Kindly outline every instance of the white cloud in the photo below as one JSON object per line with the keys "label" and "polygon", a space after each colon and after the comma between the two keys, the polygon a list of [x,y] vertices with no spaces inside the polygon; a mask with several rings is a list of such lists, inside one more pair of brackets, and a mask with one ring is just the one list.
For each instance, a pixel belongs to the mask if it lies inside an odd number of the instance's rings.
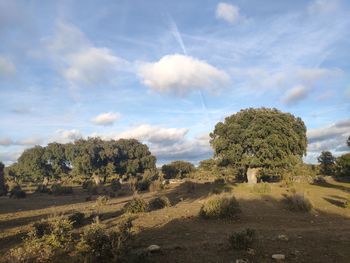
{"label": "white cloud", "polygon": [[308,94],[308,89],[305,87],[301,85],[298,85],[287,91],[285,95],[282,100],[283,100],[284,103],[289,104],[289,105],[294,104],[306,98]]}
{"label": "white cloud", "polygon": [[237,22],[240,18],[241,16],[239,11],[239,7],[235,6],[235,5],[223,2],[221,2],[217,5],[216,12],[216,16],[218,19],[222,19],[231,24],[233,24]]}
{"label": "white cloud", "polygon": [[0,152],[0,161],[2,161],[5,165],[9,165],[15,162],[21,154],[23,152],[19,151],[9,151],[5,152]]}
{"label": "white cloud", "polygon": [[9,59],[2,56],[0,56],[0,77],[7,77],[12,75],[15,74],[16,70],[16,68],[13,62],[9,60]]}
{"label": "white cloud", "polygon": [[0,146],[9,146],[13,144],[14,143],[12,139],[8,137],[4,137],[0,138]]}
{"label": "white cloud", "polygon": [[336,69],[316,68],[299,68],[296,72],[296,76],[302,81],[306,83],[310,83],[312,84],[315,82],[327,77],[331,77],[338,76],[342,74],[342,72],[340,69]]}
{"label": "white cloud", "polygon": [[175,142],[183,140],[189,129],[181,128],[168,128],[160,126],[154,126],[147,124],[142,125],[138,126],[118,134],[114,137],[115,139],[120,138],[134,138],[146,142],[153,144],[161,144],[159,145],[171,144]]}
{"label": "white cloud", "polygon": [[138,72],[140,77],[145,85],[159,92],[171,92],[180,95],[184,95],[195,89],[205,89],[215,91],[227,84],[229,82],[229,78],[227,74],[204,61],[188,56],[175,54],[173,55],[169,55],[162,57],[159,61],[152,63],[144,63],[138,67]]}
{"label": "white cloud", "polygon": [[325,127],[314,129],[307,132],[307,135],[309,143],[308,147],[308,151],[313,152],[319,152],[325,150],[330,150],[342,152],[348,150],[346,143],[348,136],[350,136],[350,119],[346,119]]}
{"label": "white cloud", "polygon": [[311,14],[330,14],[335,12],[339,10],[340,8],[340,1],[338,0],[313,0],[308,7],[308,12]]}
{"label": "white cloud", "polygon": [[43,139],[39,137],[35,136],[31,136],[33,137],[30,137],[22,139],[16,141],[15,144],[18,145],[30,146],[39,145],[43,143]]}
{"label": "white cloud", "polygon": [[103,113],[99,115],[92,119],[92,122],[97,125],[101,125],[108,126],[113,125],[115,121],[119,119],[121,115],[119,113],[111,112],[106,112],[108,113]]}
{"label": "white cloud", "polygon": [[47,48],[53,60],[57,65],[63,77],[68,81],[74,84],[93,85],[109,82],[116,72],[117,71],[126,66],[127,62],[121,58],[113,54],[111,50],[105,47],[95,47],[85,36],[79,29],[73,26],[58,22],[55,35],[51,38],[47,40]]}
{"label": "white cloud", "polygon": [[67,143],[72,142],[79,139],[83,138],[81,132],[75,129],[67,130],[60,129],[56,131],[55,132],[48,140],[50,142]]}

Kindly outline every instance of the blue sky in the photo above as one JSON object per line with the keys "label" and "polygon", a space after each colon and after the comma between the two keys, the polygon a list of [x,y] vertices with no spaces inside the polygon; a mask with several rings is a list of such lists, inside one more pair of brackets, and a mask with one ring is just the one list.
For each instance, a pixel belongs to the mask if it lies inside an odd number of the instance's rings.
{"label": "blue sky", "polygon": [[0,161],[11,164],[25,148],[54,141],[65,143],[81,137],[98,136],[107,139],[136,138],[148,144],[160,164],[177,159],[189,160],[195,163],[212,155],[207,136],[217,122],[241,109],[249,107],[274,107],[302,118],[307,125],[309,143],[306,161],[314,163],[321,150],[332,150],[336,156],[346,151],[345,141],[350,131],[350,2],[343,0],[315,0],[305,1],[256,0],[226,1],[135,1],[20,1],[0,0]]}

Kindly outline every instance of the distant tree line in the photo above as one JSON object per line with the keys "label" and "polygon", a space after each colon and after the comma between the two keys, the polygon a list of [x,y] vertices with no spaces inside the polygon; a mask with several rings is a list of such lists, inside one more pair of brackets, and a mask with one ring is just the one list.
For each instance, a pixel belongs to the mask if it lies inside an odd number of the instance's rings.
{"label": "distant tree line", "polygon": [[53,142],[44,147],[38,146],[25,150],[15,163],[6,168],[7,176],[16,180],[29,181],[41,181],[46,182],[53,179],[60,179],[69,176],[73,178],[81,176],[87,178],[93,177],[105,181],[110,175],[118,176],[127,175],[134,176],[145,171],[156,167],[156,159],[149,150],[148,146],[134,139],[104,140],[97,138],[79,139],[73,143],[64,144]]}

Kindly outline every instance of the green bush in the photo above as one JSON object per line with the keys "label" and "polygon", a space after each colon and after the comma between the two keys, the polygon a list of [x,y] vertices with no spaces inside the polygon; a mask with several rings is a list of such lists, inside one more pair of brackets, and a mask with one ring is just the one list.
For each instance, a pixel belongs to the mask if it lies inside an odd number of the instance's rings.
{"label": "green bush", "polygon": [[10,250],[5,257],[5,262],[22,262],[20,263],[35,262],[41,263],[48,262],[59,262],[59,256],[65,254],[69,251],[72,240],[71,232],[72,228],[71,222],[66,217],[52,217],[54,218],[49,218],[33,225],[33,229],[28,234],[27,238],[25,238],[23,243],[20,247]]}
{"label": "green bush", "polygon": [[246,250],[251,247],[254,242],[256,238],[256,234],[254,229],[250,229],[248,228],[240,232],[236,232],[230,235],[229,238],[229,242],[231,246],[235,249],[239,249]]}
{"label": "green bush", "polygon": [[26,196],[26,192],[22,190],[20,186],[19,185],[15,185],[10,191],[10,198],[15,198],[19,199],[27,197]]}
{"label": "green bush", "polygon": [[149,205],[150,209],[155,210],[160,209],[171,206],[171,204],[169,200],[166,196],[162,196],[152,199],[149,203]]}
{"label": "green bush", "polygon": [[311,211],[312,207],[312,205],[310,201],[301,193],[297,193],[287,196],[285,196],[285,200],[289,209],[289,210],[299,212],[307,212]]}
{"label": "green bush", "polygon": [[70,222],[72,222],[73,227],[77,227],[82,225],[85,217],[85,214],[81,212],[76,212],[72,214],[68,217],[68,218]]}
{"label": "green bush", "polygon": [[65,195],[72,194],[73,192],[73,188],[70,186],[64,186],[60,184],[54,184],[51,186],[51,190],[52,194],[57,195]]}
{"label": "green bush", "polygon": [[93,263],[97,262],[101,263],[116,262],[126,262],[122,260],[128,249],[130,238],[131,240],[131,229],[132,225],[131,220],[128,220],[120,225],[118,231],[108,231],[105,226],[99,223],[94,223],[89,226],[84,232],[81,236],[80,240],[76,247],[76,252],[81,261],[87,263]]}
{"label": "green bush", "polygon": [[135,213],[146,212],[148,209],[149,208],[147,202],[140,198],[134,198],[126,204],[125,205],[123,209],[125,213],[129,213],[133,214]]}
{"label": "green bush", "polygon": [[236,216],[241,212],[241,210],[238,202],[234,196],[224,195],[222,196],[215,196],[210,199],[205,203],[203,205],[200,210],[200,216],[204,218],[232,218]]}
{"label": "green bush", "polygon": [[253,187],[253,192],[255,193],[262,194],[266,194],[271,193],[271,187],[269,183],[263,182],[261,183],[255,184]]}

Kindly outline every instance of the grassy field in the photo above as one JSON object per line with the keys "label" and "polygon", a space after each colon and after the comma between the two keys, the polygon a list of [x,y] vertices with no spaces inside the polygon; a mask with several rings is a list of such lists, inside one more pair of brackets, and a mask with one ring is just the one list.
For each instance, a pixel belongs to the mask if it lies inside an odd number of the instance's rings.
{"label": "grassy field", "polygon": [[[153,192],[139,193],[138,195],[147,200],[157,195],[166,195],[170,200],[173,206],[163,209],[136,215],[133,221],[134,227],[134,236],[133,247],[135,251],[145,248],[153,244],[159,245],[162,250],[147,257],[150,262],[233,262],[237,259],[245,258],[252,262],[275,262],[271,258],[272,254],[282,254],[286,256],[285,262],[350,262],[350,208],[344,208],[344,201],[350,199],[350,183],[341,183],[327,177],[327,182],[319,185],[296,183],[291,188],[286,188],[277,183],[271,185],[271,190],[259,194],[251,185],[231,183],[224,186],[216,184],[212,182],[194,181],[191,186],[183,181],[172,184],[160,192]],[[73,195],[59,196],[44,194],[28,194],[27,198],[18,200],[0,197],[0,253],[4,254],[7,250],[19,244],[34,222],[52,215],[69,214],[75,211],[84,212],[88,218],[93,215],[96,209],[95,204],[96,196],[90,201],[86,201],[88,194],[79,187],[75,187]],[[208,220],[200,218],[198,214],[201,207],[214,190],[225,189],[233,194],[239,202],[242,212],[238,219],[214,219]],[[130,193],[124,196],[112,198],[101,208],[102,214],[101,221],[112,229],[121,219],[123,205],[133,197]],[[247,228],[256,229],[257,240],[252,247],[254,251],[249,254],[244,250],[235,250],[230,247],[228,241],[229,234]],[[304,193],[311,202],[313,206],[311,213],[291,212],[284,201],[284,196],[296,191]],[[282,241],[279,235],[285,235]],[[84,226],[74,231],[81,231]]]}

